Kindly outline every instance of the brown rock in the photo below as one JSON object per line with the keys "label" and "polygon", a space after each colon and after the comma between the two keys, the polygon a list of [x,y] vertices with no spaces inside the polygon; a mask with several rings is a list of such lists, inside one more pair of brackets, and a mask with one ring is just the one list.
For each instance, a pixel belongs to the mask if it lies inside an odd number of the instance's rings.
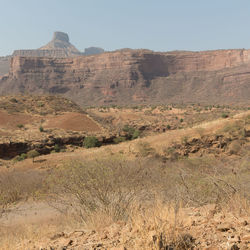
{"label": "brown rock", "polygon": [[223,223],[217,226],[217,230],[222,232],[226,232],[233,228],[231,224],[229,223]]}
{"label": "brown rock", "polygon": [[241,239],[242,241],[246,241],[250,243],[250,234],[246,235],[244,235]]}
{"label": "brown rock", "polygon": [[13,93],[26,91],[37,94],[42,93],[63,94],[67,97],[71,98],[82,105],[105,104],[115,103],[124,104],[139,103],[137,102],[152,103],[157,102],[165,103],[182,101],[183,102],[216,102],[220,103],[249,102],[250,90],[249,86],[250,76],[249,72],[250,56],[250,50],[229,50],[198,52],[172,52],[160,53],[144,50],[123,50],[91,56],[83,56],[71,58],[62,58],[58,59],[52,58],[23,57],[17,56],[12,59],[10,72],[8,76],[0,80],[0,94]]}

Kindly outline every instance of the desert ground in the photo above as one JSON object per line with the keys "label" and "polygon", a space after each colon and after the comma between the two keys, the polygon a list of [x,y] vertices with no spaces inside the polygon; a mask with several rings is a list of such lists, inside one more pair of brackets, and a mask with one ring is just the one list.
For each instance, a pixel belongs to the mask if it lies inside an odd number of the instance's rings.
{"label": "desert ground", "polygon": [[192,104],[188,105],[131,106],[91,107],[81,108],[73,102],[61,97],[39,96],[20,96],[1,96],[0,104],[0,249],[9,249],[249,249],[250,245],[249,207],[250,191],[250,112],[248,107]]}

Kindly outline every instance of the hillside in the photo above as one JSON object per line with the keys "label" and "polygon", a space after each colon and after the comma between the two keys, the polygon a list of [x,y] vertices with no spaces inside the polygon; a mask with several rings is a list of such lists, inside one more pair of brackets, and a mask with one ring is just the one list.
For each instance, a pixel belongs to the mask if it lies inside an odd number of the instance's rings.
{"label": "hillside", "polygon": [[146,50],[123,50],[96,55],[67,58],[45,58],[23,57],[17,56],[12,59],[10,72],[8,77],[0,79],[0,94],[21,93],[27,92],[37,94],[49,93],[54,94],[61,94],[71,99],[82,106],[93,105],[149,103],[185,103],[192,102],[230,104],[249,104],[250,96],[250,75],[249,71],[250,61],[250,50],[227,50],[196,52],[173,52],[159,53]]}
{"label": "hillside", "polygon": [[45,249],[208,249],[249,249],[250,244],[249,225],[249,185],[250,169],[249,160],[250,112],[246,111],[226,119],[219,119],[189,128],[172,131],[115,145],[91,149],[78,148],[73,151],[40,156],[33,162],[29,159],[18,162],[3,161],[0,170],[0,191],[3,190],[0,202],[0,211],[1,233],[0,242],[4,249],[34,249],[38,247]]}

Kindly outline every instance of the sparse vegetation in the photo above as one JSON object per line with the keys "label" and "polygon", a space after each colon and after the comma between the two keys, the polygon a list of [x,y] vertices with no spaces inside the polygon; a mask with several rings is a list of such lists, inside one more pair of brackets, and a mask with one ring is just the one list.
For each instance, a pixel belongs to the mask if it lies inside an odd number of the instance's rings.
{"label": "sparse vegetation", "polygon": [[132,139],[137,139],[140,135],[141,134],[140,131],[134,128],[129,126],[130,125],[125,125],[123,129],[123,131],[127,133],[128,138],[134,140]]}
{"label": "sparse vegetation", "polygon": [[[64,141],[60,139],[55,140],[49,133],[55,133],[58,139],[65,132],[61,130],[53,131],[48,129],[45,133],[37,133],[40,123],[47,127],[47,117],[37,119],[36,126],[27,125],[28,130],[16,131],[20,134],[34,130],[42,139],[52,138],[46,151],[53,153],[67,151],[67,153],[53,154],[42,157],[32,165],[30,160],[21,162],[27,158],[35,159],[39,154],[36,150],[15,157],[12,161],[6,160],[0,161],[0,214],[11,214],[11,206],[21,201],[25,204],[31,201],[48,203],[62,212],[69,219],[62,229],[64,232],[66,227],[73,231],[78,227],[90,229],[94,237],[105,232],[104,238],[116,243],[115,247],[120,248],[122,236],[129,249],[156,249],[173,247],[183,249],[201,246],[196,242],[204,240],[192,234],[192,228],[203,225],[198,221],[207,220],[211,229],[211,220],[202,213],[203,209],[213,205],[216,212],[216,218],[231,218],[232,213],[236,219],[249,216],[250,187],[249,182],[249,116],[245,115],[232,117],[235,111],[227,107],[204,107],[200,104],[187,106],[182,105],[143,107],[129,108],[111,107],[92,108],[91,118],[98,120],[111,135],[107,144],[125,142],[119,145],[111,145],[93,150],[84,150],[80,146],[91,148],[100,146],[99,135],[86,136],[72,130],[69,133],[75,144],[64,146]],[[16,231],[8,234],[21,242],[30,235],[20,236]],[[108,232],[117,228],[122,235],[109,239]],[[206,119],[210,121],[221,117],[222,112],[229,114],[229,119],[219,119],[213,123],[203,123]],[[149,120],[145,120],[145,110],[153,111]],[[107,248],[105,240],[100,239],[100,244]],[[66,240],[71,240],[71,233],[65,236]],[[132,140],[141,136],[142,130],[144,139]],[[7,233],[0,228],[0,232],[6,237]],[[56,219],[52,223],[57,232]],[[103,119],[95,119],[101,113]],[[201,215],[188,215],[194,212]],[[41,108],[39,103],[34,109]],[[84,233],[81,238],[84,242],[84,235],[89,235]],[[9,146],[10,138],[5,143]],[[197,122],[201,124],[192,128]],[[183,129],[178,131],[180,124]],[[192,211],[184,214],[185,210]],[[54,243],[49,239],[52,247]],[[186,224],[189,219],[192,223]],[[94,248],[96,245],[87,245]],[[114,139],[114,135],[120,135]],[[217,231],[213,233],[217,236]]]}
{"label": "sparse vegetation", "polygon": [[27,155],[28,158],[32,158],[32,159],[33,164],[35,160],[34,159],[40,155],[38,151],[34,150],[32,150],[28,152]]}
{"label": "sparse vegetation", "polygon": [[22,124],[18,124],[17,127],[21,129],[22,128],[24,128],[24,125]]}
{"label": "sparse vegetation", "polygon": [[221,117],[224,118],[228,118],[230,116],[226,113],[222,113]]}
{"label": "sparse vegetation", "polygon": [[44,128],[41,126],[40,125],[39,130],[40,132],[44,132]]}
{"label": "sparse vegetation", "polygon": [[100,146],[100,142],[98,140],[95,136],[88,136],[90,137],[85,137],[84,140],[83,144],[85,148],[89,148],[98,147]]}

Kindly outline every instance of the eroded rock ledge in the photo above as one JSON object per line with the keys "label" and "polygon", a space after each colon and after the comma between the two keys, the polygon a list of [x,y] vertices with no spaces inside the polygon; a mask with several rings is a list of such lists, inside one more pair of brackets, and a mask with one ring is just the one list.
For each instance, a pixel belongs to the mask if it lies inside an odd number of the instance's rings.
{"label": "eroded rock ledge", "polygon": [[61,94],[84,106],[89,105],[147,103],[193,102],[222,103],[249,103],[250,91],[249,85],[250,79],[249,65],[250,61],[250,50],[227,50],[196,52],[185,52],[179,51],[175,52],[159,53],[146,50],[129,50],[124,50],[89,56],[81,56],[73,58],[59,58],[14,57],[11,62],[11,69],[8,77],[0,79],[0,94],[27,92],[38,94],[46,93]]}

